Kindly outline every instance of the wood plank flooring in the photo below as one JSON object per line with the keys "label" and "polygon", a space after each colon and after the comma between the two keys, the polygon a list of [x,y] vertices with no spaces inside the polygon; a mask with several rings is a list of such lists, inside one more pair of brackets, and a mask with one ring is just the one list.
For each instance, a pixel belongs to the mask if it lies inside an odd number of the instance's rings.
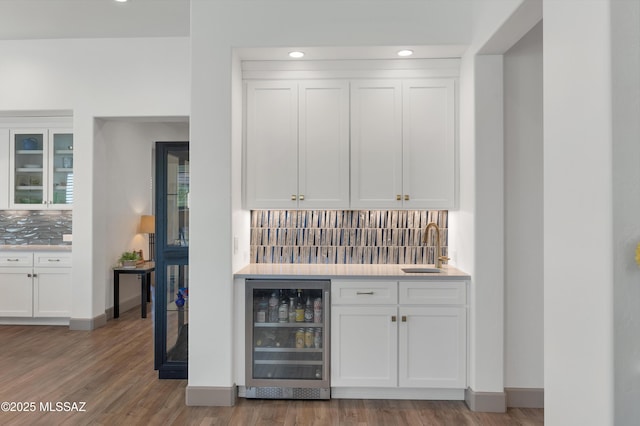
{"label": "wood plank flooring", "polygon": [[[239,399],[235,407],[186,407],[185,402],[186,380],[159,380],[153,368],[152,327],[151,318],[140,319],[138,309],[132,309],[101,328],[90,332],[69,331],[67,327],[41,326],[0,326],[0,402],[26,403],[32,412],[0,412],[0,425],[311,425],[446,425],[543,425],[543,409],[510,409],[506,414],[474,413],[469,411],[464,402],[427,401],[365,400],[294,401]],[[44,411],[48,407],[56,409],[56,402],[62,403],[61,410],[84,408],[84,411]]]}

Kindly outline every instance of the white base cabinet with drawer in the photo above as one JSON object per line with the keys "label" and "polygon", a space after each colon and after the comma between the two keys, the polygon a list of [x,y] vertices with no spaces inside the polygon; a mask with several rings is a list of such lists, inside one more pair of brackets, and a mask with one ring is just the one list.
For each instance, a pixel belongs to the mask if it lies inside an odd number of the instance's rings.
{"label": "white base cabinet with drawer", "polygon": [[467,328],[466,281],[378,281],[334,280],[331,285],[333,295],[331,329],[332,367],[331,373],[332,396],[348,398],[377,398],[462,399],[467,385]]}
{"label": "white base cabinet with drawer", "polygon": [[71,253],[39,252],[22,252],[18,253],[0,253],[0,290],[4,296],[0,300],[0,323],[49,324],[68,324],[68,320],[71,315]]}

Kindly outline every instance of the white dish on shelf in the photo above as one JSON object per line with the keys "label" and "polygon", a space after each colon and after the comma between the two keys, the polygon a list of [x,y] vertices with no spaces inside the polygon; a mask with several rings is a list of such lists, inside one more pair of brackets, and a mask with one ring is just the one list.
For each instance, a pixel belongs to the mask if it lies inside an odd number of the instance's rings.
{"label": "white dish on shelf", "polygon": [[26,164],[22,166],[25,168],[41,168],[41,166],[37,164]]}

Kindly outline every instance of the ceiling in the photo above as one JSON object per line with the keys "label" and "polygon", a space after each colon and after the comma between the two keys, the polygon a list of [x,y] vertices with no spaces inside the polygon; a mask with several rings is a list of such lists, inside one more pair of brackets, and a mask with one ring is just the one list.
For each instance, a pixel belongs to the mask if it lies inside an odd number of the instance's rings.
{"label": "ceiling", "polygon": [[[124,4],[111,0],[0,0],[0,40],[43,39],[144,37],[188,37],[190,33],[190,0],[130,0]],[[351,59],[373,59],[396,58],[396,51],[403,48],[411,48],[415,52],[412,58],[443,58],[460,57],[467,47],[462,45],[450,45],[446,46],[375,46],[343,47],[296,46],[308,53],[304,60]],[[277,48],[248,48],[238,49],[241,59],[249,60],[288,59],[287,54],[292,48],[281,47]]]}
{"label": "ceiling", "polygon": [[0,40],[66,38],[100,38],[123,37],[164,37],[189,36],[189,0],[130,0],[126,3],[119,3],[113,0],[0,0]]}

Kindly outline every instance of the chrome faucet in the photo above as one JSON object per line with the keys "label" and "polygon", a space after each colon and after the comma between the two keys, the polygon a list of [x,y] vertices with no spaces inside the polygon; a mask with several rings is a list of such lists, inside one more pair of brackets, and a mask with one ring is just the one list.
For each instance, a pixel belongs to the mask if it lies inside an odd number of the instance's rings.
{"label": "chrome faucet", "polygon": [[440,230],[437,224],[431,221],[426,227],[423,236],[423,244],[427,244],[430,229],[435,229],[436,235],[436,252],[434,256],[434,266],[439,269],[442,268],[442,261],[446,261],[450,259],[445,256],[441,256],[441,249]]}

